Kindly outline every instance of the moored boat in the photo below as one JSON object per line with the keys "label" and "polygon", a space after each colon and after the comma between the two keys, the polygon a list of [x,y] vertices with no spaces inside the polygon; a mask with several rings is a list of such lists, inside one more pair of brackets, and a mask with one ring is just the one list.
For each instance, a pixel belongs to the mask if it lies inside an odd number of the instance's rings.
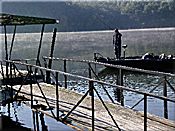
{"label": "moored boat", "polygon": [[95,61],[104,63],[116,65],[120,65],[130,67],[142,69],[148,70],[159,71],[163,72],[174,73],[175,71],[175,58],[171,55],[167,56],[167,57],[163,54],[159,56],[154,56],[147,53],[143,56],[126,57],[122,57],[119,59],[104,57],[98,53],[94,53],[94,57]]}

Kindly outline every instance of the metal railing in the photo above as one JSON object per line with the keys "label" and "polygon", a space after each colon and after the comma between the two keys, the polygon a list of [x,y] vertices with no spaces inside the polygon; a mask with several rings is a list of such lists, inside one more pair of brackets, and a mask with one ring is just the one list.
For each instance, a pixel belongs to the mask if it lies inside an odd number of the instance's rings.
{"label": "metal railing", "polygon": [[[107,85],[123,91],[128,91],[135,92],[135,93],[143,95],[144,105],[144,131],[148,130],[147,129],[147,107],[148,109],[147,101],[147,97],[152,97],[163,100],[165,105],[167,106],[167,101],[175,103],[175,100],[168,98],[167,97],[167,88],[166,83],[170,86],[173,91],[175,92],[174,87],[173,88],[169,82],[168,82],[166,78],[167,76],[174,77],[175,77],[175,74],[163,73],[161,72],[149,71],[137,69],[121,66],[110,65],[92,61],[82,60],[77,60],[61,58],[56,58],[42,57],[45,59],[60,60],[64,62],[64,71],[49,69],[48,68],[30,64],[24,63],[17,61],[11,61],[9,60],[1,61],[1,63],[3,62],[7,63],[11,66],[10,67],[18,65],[25,66],[28,71],[28,73],[23,80],[22,84],[21,85],[15,96],[17,96],[26,80],[29,79],[32,81],[35,81],[39,88],[48,106],[50,107],[49,102],[48,102],[46,97],[42,90],[41,86],[35,77],[30,77],[36,75],[36,73],[33,74],[34,70],[42,70],[43,72],[47,72],[52,73],[55,77],[56,83],[56,91],[55,89],[56,97],[56,116],[52,110],[51,113],[55,119],[59,120],[64,122],[69,116],[80,104],[87,96],[89,93],[91,97],[92,118],[92,130],[96,129],[95,128],[95,123],[94,125],[95,118],[94,111],[95,113],[94,106],[94,93],[96,93],[96,94],[108,113],[118,130],[121,130],[114,118],[112,114],[106,105],[103,99],[100,95],[97,89],[94,85],[94,83],[97,83],[103,85]],[[136,71],[157,75],[164,76],[165,80],[164,83],[164,96],[160,96],[156,95],[151,92],[146,92],[135,90],[125,86],[121,85],[116,85],[108,83],[99,79],[92,68],[91,64],[95,64],[108,66],[119,69],[120,70],[127,70]],[[89,81],[89,88],[84,94],[82,97],[75,105],[66,115],[64,118],[60,118],[59,115],[59,96],[58,90],[59,86],[58,79],[58,75],[62,75],[66,77],[71,77],[84,80]],[[87,77],[82,76],[73,74],[66,72],[66,62],[68,61],[81,62],[88,64],[89,76]],[[33,102],[32,82],[30,83],[31,103],[31,108],[33,104]],[[97,79],[92,79],[92,73],[94,73],[96,78]],[[105,88],[103,88],[104,90],[108,95],[110,98],[110,95]],[[120,80],[122,80],[122,73],[120,73]],[[167,116],[167,108],[165,110],[165,116]],[[12,72],[11,69],[13,68],[10,68],[10,72]],[[65,79],[65,83],[67,83],[66,80],[68,79]],[[12,76],[12,75],[13,74],[9,75]]]}

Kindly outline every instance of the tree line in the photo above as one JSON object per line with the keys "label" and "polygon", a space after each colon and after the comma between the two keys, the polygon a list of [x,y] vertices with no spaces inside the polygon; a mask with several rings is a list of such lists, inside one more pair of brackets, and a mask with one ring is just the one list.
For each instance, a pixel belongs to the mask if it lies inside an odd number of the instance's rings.
{"label": "tree line", "polygon": [[[171,0],[167,1],[161,0],[163,1],[102,1],[76,2],[72,1],[56,2],[2,2],[2,12],[4,12],[23,15],[36,16],[46,17],[58,19],[60,20],[60,24],[58,26],[58,31],[80,31],[103,30],[108,30],[116,28],[123,29],[140,28],[144,28],[175,27],[175,19],[174,15],[175,9],[175,0]],[[47,30],[50,31],[49,27]],[[30,30],[34,31],[35,29]]]}

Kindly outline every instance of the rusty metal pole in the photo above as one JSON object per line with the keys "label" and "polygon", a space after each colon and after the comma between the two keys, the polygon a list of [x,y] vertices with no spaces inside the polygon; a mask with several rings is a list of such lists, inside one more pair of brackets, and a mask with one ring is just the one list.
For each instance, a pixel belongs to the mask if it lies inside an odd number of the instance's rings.
{"label": "rusty metal pole", "polygon": [[[167,100],[164,100],[164,118],[168,119],[168,109]],[[166,80],[166,76],[164,76],[164,80],[163,85],[164,83],[163,88],[163,93],[164,97],[167,97],[167,87]]]}

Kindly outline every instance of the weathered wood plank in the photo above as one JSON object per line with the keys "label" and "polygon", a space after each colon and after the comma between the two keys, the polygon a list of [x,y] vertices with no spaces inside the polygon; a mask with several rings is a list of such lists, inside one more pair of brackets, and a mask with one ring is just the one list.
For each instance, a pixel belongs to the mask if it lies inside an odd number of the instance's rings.
{"label": "weathered wood plank", "polygon": [[[131,131],[136,130],[140,130],[138,131],[144,130],[144,123],[143,112],[135,111],[132,110],[125,107],[119,106],[121,105],[111,103],[106,101],[105,103],[109,109],[116,121],[118,125],[122,130]],[[80,105],[73,112],[69,117],[73,120],[73,124],[74,123],[81,127],[86,128],[91,131],[91,101],[91,97],[87,96]],[[99,99],[95,99],[95,129],[98,130],[118,130],[115,126],[112,120],[107,113],[107,112],[101,103]],[[65,115],[68,111],[72,110],[71,109],[83,95],[84,94],[79,94],[69,90],[63,88],[59,88],[59,107],[61,111],[64,111]],[[167,119],[158,117],[150,114],[148,114],[148,121],[147,119],[148,125],[148,131],[170,131],[175,130],[175,122]],[[55,106],[56,106],[56,102],[55,98],[56,98],[55,86],[43,83],[40,83],[41,86],[44,93],[48,98],[50,105]],[[33,94],[36,95],[42,96],[39,89],[36,84],[33,84]],[[21,91],[28,93],[30,93],[30,86],[26,84],[24,88],[23,86]],[[34,99],[39,101],[40,103],[44,104],[44,100],[40,98],[38,98],[34,96]],[[14,86],[15,90],[19,88],[19,86]]]}

